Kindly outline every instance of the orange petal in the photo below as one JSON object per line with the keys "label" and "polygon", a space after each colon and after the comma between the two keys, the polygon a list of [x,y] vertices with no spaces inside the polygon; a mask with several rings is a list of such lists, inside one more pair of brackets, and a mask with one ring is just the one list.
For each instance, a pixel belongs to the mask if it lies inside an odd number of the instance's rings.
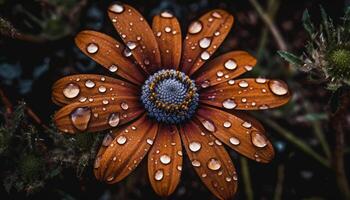
{"label": "orange petal", "polygon": [[242,114],[237,111],[229,113],[218,109],[205,106],[202,106],[197,112],[197,117],[201,124],[216,137],[221,141],[229,146],[241,154],[251,159],[261,162],[265,163],[269,162],[273,159],[274,155],[274,150],[272,145],[266,137],[265,132],[262,125],[256,120],[246,115]]}
{"label": "orange petal", "polygon": [[90,74],[79,74],[77,75],[67,76],[55,82],[52,88],[52,101],[58,105],[65,105],[71,103],[80,101],[81,102],[87,101],[89,97],[100,95],[121,95],[126,94],[130,96],[135,96],[139,95],[139,91],[137,87],[131,84],[124,81],[109,77],[100,75]]}
{"label": "orange petal", "polygon": [[162,61],[161,66],[168,69],[178,69],[180,61],[181,55],[182,44],[181,29],[180,25],[178,21],[170,12],[164,12],[154,17],[153,20],[152,28],[156,37],[158,44]]}
{"label": "orange petal", "polygon": [[95,175],[97,179],[105,181],[110,184],[112,184],[120,181],[132,172],[138,165],[147,153],[150,148],[157,133],[158,128],[158,124],[151,122],[145,114],[143,116],[128,126],[124,128],[117,128],[114,134],[117,136],[113,139],[108,136],[105,139],[101,148],[100,149],[95,161],[94,169]]}
{"label": "orange petal", "polygon": [[211,105],[221,108],[225,108],[229,110],[233,109],[240,110],[253,110],[273,108],[278,107],[285,104],[289,101],[291,97],[291,93],[288,88],[287,84],[280,80],[269,80],[262,78],[258,78],[254,79],[247,79],[229,80],[225,83],[220,84],[206,89],[200,94],[200,102]]}
{"label": "orange petal", "polygon": [[148,169],[149,179],[153,188],[158,195],[163,196],[168,196],[172,194],[176,188],[179,182],[182,168],[182,152],[181,141],[179,133],[176,126],[168,125],[160,125],[160,126],[154,145],[151,149],[148,156]]}
{"label": "orange petal", "polygon": [[111,128],[113,128],[126,123],[134,119],[138,116],[144,111],[142,106],[139,102],[139,98],[135,96],[117,95],[110,94],[108,95],[103,95],[88,97],[86,101],[82,102],[77,102],[67,105],[58,111],[55,115],[54,120],[57,127],[60,130],[67,133],[75,133],[85,131],[93,132],[105,130]]}
{"label": "orange petal", "polygon": [[115,28],[138,63],[141,67],[151,73],[154,72],[160,68],[161,60],[160,54],[157,42],[152,30],[148,24],[143,16],[136,10],[132,7],[126,4],[114,3],[109,7],[108,12],[109,16],[112,21]]}
{"label": "orange petal", "polygon": [[195,79],[198,85],[200,85],[204,88],[222,83],[237,77],[244,73],[253,69],[257,62],[255,58],[248,53],[244,51],[232,51],[220,56],[219,56],[211,61],[205,66],[201,69],[199,73]]}
{"label": "orange petal", "polygon": [[219,141],[209,132],[205,130],[200,128],[195,122],[191,121],[192,122],[187,123],[180,129],[181,137],[187,153],[191,162],[193,167],[203,182],[207,187],[214,195],[220,199],[231,199],[234,195],[236,191],[237,187],[237,178],[236,171],[230,157],[225,149]]}
{"label": "orange petal", "polygon": [[136,84],[142,84],[145,79],[145,76],[141,69],[135,64],[134,64],[132,59],[126,57],[124,51],[124,45],[115,40],[107,35],[99,32],[93,31],[82,31],[76,36],[75,41],[77,46],[88,56],[107,69],[111,72],[132,82]]}
{"label": "orange petal", "polygon": [[182,71],[191,75],[196,71],[203,65],[205,61],[209,59],[211,55],[213,55],[220,45],[223,42],[230,30],[234,21],[233,16],[223,10],[216,9],[205,14],[197,21],[192,22],[188,29],[187,35],[183,43],[183,56],[181,61]]}

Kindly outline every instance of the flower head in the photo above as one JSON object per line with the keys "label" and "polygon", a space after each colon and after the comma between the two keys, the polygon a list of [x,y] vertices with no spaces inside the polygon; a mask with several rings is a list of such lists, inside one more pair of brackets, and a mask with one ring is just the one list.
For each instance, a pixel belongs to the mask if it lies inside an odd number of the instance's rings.
{"label": "flower head", "polygon": [[207,13],[189,26],[187,35],[183,41],[179,23],[174,15],[165,11],[153,18],[152,29],[139,12],[127,4],[113,4],[109,7],[108,14],[114,26],[121,37],[125,45],[102,33],[91,31],[81,31],[76,38],[77,46],[87,55],[111,72],[116,78],[90,74],[82,74],[65,77],[56,82],[53,88],[53,101],[64,107],[55,114],[55,123],[59,129],[67,133],[89,132],[111,130],[105,137],[94,164],[94,171],[97,178],[111,184],[122,180],[134,170],[148,153],[148,172],[151,185],[160,196],[168,196],[174,191],[179,182],[183,163],[183,146],[187,153],[192,165],[203,182],[213,194],[222,199],[232,198],[236,191],[237,183],[237,174],[233,163],[224,147],[223,143],[249,158],[265,163],[270,162],[274,155],[273,147],[266,137],[265,132],[261,124],[253,118],[240,112],[240,110],[257,110],[277,107],[287,103],[290,98],[290,92],[284,81],[261,78],[233,79],[246,72],[252,70],[257,61],[245,51],[232,51],[208,61],[229,33],[234,20],[230,14],[222,10],[214,10]]}

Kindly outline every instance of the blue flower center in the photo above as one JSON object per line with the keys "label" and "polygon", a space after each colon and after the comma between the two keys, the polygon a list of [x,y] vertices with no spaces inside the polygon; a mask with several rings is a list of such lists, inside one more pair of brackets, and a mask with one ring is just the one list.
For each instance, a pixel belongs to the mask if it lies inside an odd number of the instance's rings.
{"label": "blue flower center", "polygon": [[191,118],[195,112],[198,106],[198,101],[199,97],[195,83],[187,75],[182,72],[174,70],[160,70],[149,77],[145,82],[142,88],[141,100],[149,116],[159,122],[170,124],[177,124],[185,121]]}

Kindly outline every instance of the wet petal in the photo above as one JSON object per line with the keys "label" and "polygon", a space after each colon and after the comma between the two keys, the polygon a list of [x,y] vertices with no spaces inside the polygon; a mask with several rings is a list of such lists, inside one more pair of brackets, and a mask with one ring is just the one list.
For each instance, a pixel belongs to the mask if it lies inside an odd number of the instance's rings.
{"label": "wet petal", "polygon": [[153,20],[152,28],[157,40],[161,56],[161,65],[163,68],[174,69],[178,69],[180,61],[181,55],[182,43],[181,30],[180,25],[177,19],[171,13],[167,12],[162,12],[162,13],[154,17]]}
{"label": "wet petal", "polygon": [[176,188],[179,182],[182,168],[182,154],[181,141],[179,133],[176,126],[166,125],[160,125],[156,139],[153,146],[150,151],[148,157],[148,169],[149,179],[153,188],[158,195],[163,196],[168,196],[172,194]]}
{"label": "wet petal", "polygon": [[[161,63],[161,59],[159,50],[157,42],[152,30],[146,21],[146,19],[136,10],[132,7],[126,4],[114,3],[109,7],[108,12],[109,18],[111,19],[114,26],[128,48],[127,51],[129,51],[133,56],[141,67],[151,73],[159,69]],[[122,9],[116,10],[115,7],[122,7]]]}
{"label": "wet petal", "polygon": [[251,159],[261,162],[265,163],[269,162],[273,159],[274,155],[274,150],[272,145],[265,135],[265,132],[262,126],[258,121],[253,118],[238,112],[239,111],[233,111],[229,113],[218,109],[205,106],[202,106],[198,111],[197,119],[202,123],[203,121],[210,120],[207,116],[216,116],[211,122],[215,128],[215,131],[212,132],[214,136],[218,138],[222,142],[226,144],[241,154]]}
{"label": "wet petal", "polygon": [[104,67],[112,73],[124,78],[136,84],[142,84],[145,79],[144,72],[135,64],[134,64],[132,59],[126,57],[124,53],[124,45],[115,40],[109,36],[95,31],[82,31],[76,36],[75,41],[77,46],[88,56]]}
{"label": "wet petal", "polygon": [[[192,165],[196,172],[203,182],[207,187],[214,195],[220,199],[232,199],[236,191],[237,187],[237,178],[236,171],[230,157],[224,147],[220,143],[216,142],[216,138],[209,132],[205,130],[198,126],[195,122],[191,121],[183,126],[180,130],[182,140]],[[197,147],[200,145],[200,148]]]}
{"label": "wet petal", "polygon": [[255,79],[246,79],[228,80],[224,83],[219,84],[215,86],[208,88],[200,94],[200,100],[201,102],[221,108],[229,109],[246,110],[253,110],[273,108],[278,107],[285,104],[289,101],[291,97],[291,93],[288,88],[287,84],[280,80],[270,80],[263,78],[257,78]]}
{"label": "wet petal", "polygon": [[151,140],[153,141],[157,133],[158,128],[158,124],[153,122],[149,121],[145,113],[143,116],[132,123],[128,126],[116,129],[114,133],[115,137],[111,142],[106,145],[102,145],[98,154],[96,158],[94,169],[95,175],[97,179],[105,181],[110,184],[120,181],[132,172],[138,165],[142,160],[147,153],[151,146],[151,144],[147,141]]}
{"label": "wet petal", "polygon": [[79,74],[77,75],[67,76],[58,80],[54,84],[52,88],[52,99],[56,104],[60,105],[64,105],[75,102],[83,102],[88,101],[90,97],[100,95],[122,95],[126,94],[130,96],[136,96],[140,93],[136,86],[121,80],[105,76],[92,74]]}
{"label": "wet petal", "polygon": [[252,70],[256,63],[256,59],[248,53],[243,51],[232,51],[217,57],[204,66],[196,76],[196,81],[198,85],[205,83],[209,83],[209,86],[213,86],[223,82],[225,82],[233,79],[248,71]]}
{"label": "wet petal", "polygon": [[139,102],[139,98],[135,96],[121,95],[110,94],[106,95],[102,95],[87,97],[87,100],[83,102],[77,101],[79,102],[72,103],[62,108],[55,114],[54,119],[56,125],[59,130],[68,133],[75,133],[84,131],[93,132],[100,131],[108,129],[113,128],[126,123],[134,119],[144,112],[142,105]]}
{"label": "wet petal", "polygon": [[232,26],[234,19],[232,15],[223,10],[217,10],[219,9],[208,12],[204,15],[197,21],[192,22],[189,27],[187,35],[183,43],[183,54],[181,62],[182,71],[191,75],[201,67],[214,53],[218,48],[225,38],[229,32]]}

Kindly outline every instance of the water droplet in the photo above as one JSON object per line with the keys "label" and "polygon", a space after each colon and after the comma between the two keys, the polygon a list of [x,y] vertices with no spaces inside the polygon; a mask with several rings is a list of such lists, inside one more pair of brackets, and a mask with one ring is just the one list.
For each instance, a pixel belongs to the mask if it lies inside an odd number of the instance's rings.
{"label": "water droplet", "polygon": [[249,86],[248,82],[243,80],[244,81],[240,81],[239,84],[240,87],[245,88]]}
{"label": "water droplet", "polygon": [[215,132],[216,130],[216,128],[214,124],[212,124],[214,123],[208,120],[204,120],[203,119],[202,124],[206,130],[208,130],[210,132]]}
{"label": "water droplet", "polygon": [[109,101],[108,100],[104,100],[101,102],[105,105],[109,104]]}
{"label": "water droplet", "polygon": [[105,86],[100,86],[98,89],[98,91],[102,93],[106,92],[106,90],[107,90]]}
{"label": "water droplet", "polygon": [[189,148],[192,152],[196,152],[199,151],[201,148],[201,144],[198,142],[192,142],[189,144]]}
{"label": "water droplet", "polygon": [[111,127],[115,127],[119,124],[120,120],[120,118],[119,113],[113,113],[109,116],[108,123]]}
{"label": "water droplet", "polygon": [[284,82],[276,80],[270,80],[269,83],[269,87],[273,94],[280,96],[286,95],[288,92],[288,87]]}
{"label": "water droplet", "polygon": [[255,79],[256,83],[260,83],[261,84],[266,83],[267,80],[265,78],[259,77]]}
{"label": "water droplet", "polygon": [[170,163],[171,162],[171,158],[167,155],[165,154],[163,155],[159,158],[161,163],[166,165]]}
{"label": "water droplet", "polygon": [[207,37],[203,38],[199,41],[199,46],[204,49],[208,48],[211,44],[211,39]]}
{"label": "water droplet", "polygon": [[130,51],[131,50],[132,50],[136,48],[137,46],[135,42],[130,41],[126,43],[126,44]]}
{"label": "water droplet", "polygon": [[224,127],[226,128],[230,128],[232,124],[231,122],[227,121],[226,120],[223,124]]}
{"label": "water droplet", "polygon": [[87,88],[92,88],[96,85],[95,84],[94,82],[90,80],[86,80],[85,85]]}
{"label": "water droplet", "polygon": [[81,102],[85,102],[87,99],[87,98],[82,96],[82,97],[79,98],[80,103]]}
{"label": "water droplet", "polygon": [[173,14],[167,11],[165,11],[161,13],[160,16],[164,18],[173,18]]}
{"label": "water droplet", "polygon": [[123,135],[119,136],[117,139],[117,143],[121,145],[125,144],[127,142],[127,138]]}
{"label": "water droplet", "polygon": [[216,75],[218,76],[216,77],[221,77],[225,74],[221,71],[217,71]]}
{"label": "water droplet", "polygon": [[261,105],[259,107],[260,110],[265,110],[269,108],[269,106],[265,104]]}
{"label": "water droplet", "polygon": [[104,138],[102,144],[104,146],[108,146],[112,143],[113,139],[110,135],[111,134],[107,134]]}
{"label": "water droplet", "polygon": [[75,128],[81,131],[83,131],[87,129],[89,122],[91,118],[91,109],[88,107],[79,107],[72,112],[70,116],[72,124],[73,124]]}
{"label": "water droplet", "polygon": [[99,49],[99,46],[97,44],[93,43],[89,43],[86,48],[87,52],[91,54],[95,54]]}
{"label": "water droplet", "polygon": [[216,18],[221,19],[222,17],[218,12],[214,12],[213,11],[212,16]]}
{"label": "water droplet", "polygon": [[80,92],[80,89],[78,85],[73,83],[68,84],[63,90],[63,93],[66,98],[74,98],[78,96]]}
{"label": "water droplet", "polygon": [[230,79],[232,80],[228,80],[228,84],[230,85],[234,85],[235,81],[236,80]]}
{"label": "water droplet", "polygon": [[265,147],[266,145],[267,147],[267,141],[263,135],[258,132],[254,131],[251,134],[251,140],[254,146],[261,148]]}
{"label": "water droplet", "polygon": [[179,165],[177,166],[177,170],[182,171],[182,167],[183,166]]}
{"label": "water droplet", "polygon": [[247,66],[249,65],[243,67],[247,70],[245,71],[250,71],[254,68],[251,66]]}
{"label": "water droplet", "polygon": [[214,36],[219,36],[220,34],[219,30],[218,32],[217,30],[214,34]]}
{"label": "water droplet", "polygon": [[188,32],[191,34],[195,34],[199,33],[202,29],[203,27],[201,22],[199,21],[195,21],[191,23],[188,29]]}
{"label": "water droplet", "polygon": [[124,56],[126,57],[130,57],[132,54],[131,50],[128,48],[126,46],[123,52]]}
{"label": "water droplet", "polygon": [[237,64],[234,60],[230,59],[228,60],[224,63],[224,67],[229,70],[233,70],[237,68]]}
{"label": "water droplet", "polygon": [[121,105],[120,105],[123,110],[128,110],[129,106],[126,102],[122,102]]}
{"label": "water droplet", "polygon": [[224,179],[228,182],[231,182],[232,178],[231,177],[227,177]]}
{"label": "water droplet", "polygon": [[235,137],[231,137],[229,140],[231,144],[235,145],[239,145],[240,143],[239,139]]}
{"label": "water droplet", "polygon": [[238,179],[237,175],[234,175],[233,178],[233,180],[237,181]]}
{"label": "water droplet", "polygon": [[237,105],[233,99],[227,99],[225,100],[224,100],[222,104],[224,108],[228,109],[232,109],[236,108]]}
{"label": "water droplet", "polygon": [[208,80],[206,80],[202,82],[201,85],[202,88],[206,88],[210,86],[210,81]]}
{"label": "water droplet", "polygon": [[210,54],[206,51],[205,51],[203,52],[202,52],[200,57],[201,57],[202,60],[208,60],[210,58]]}
{"label": "water droplet", "polygon": [[164,29],[166,33],[167,33],[171,32],[171,28],[167,26],[168,27],[164,27],[166,28]]}
{"label": "water droplet", "polygon": [[201,165],[201,164],[198,160],[194,160],[190,163],[192,163],[192,166],[196,167],[200,167]]}
{"label": "water droplet", "polygon": [[252,125],[250,122],[244,121],[246,122],[242,123],[242,126],[249,129],[250,127],[251,129]]}
{"label": "water droplet", "polygon": [[122,13],[124,11],[124,7],[121,5],[117,3],[114,4],[109,7],[109,9],[110,11],[118,14]]}
{"label": "water droplet", "polygon": [[164,176],[163,170],[161,169],[160,169],[156,171],[154,175],[155,180],[158,181],[162,180]]}
{"label": "water droplet", "polygon": [[210,169],[215,171],[220,169],[221,168],[221,164],[220,161],[214,158],[213,158],[209,159],[209,160],[207,164],[207,167]]}
{"label": "water droplet", "polygon": [[153,145],[153,140],[148,138],[146,141],[148,143],[146,144]]}
{"label": "water droplet", "polygon": [[184,155],[183,154],[181,150],[180,150],[176,152],[178,153],[177,154],[180,156]]}

